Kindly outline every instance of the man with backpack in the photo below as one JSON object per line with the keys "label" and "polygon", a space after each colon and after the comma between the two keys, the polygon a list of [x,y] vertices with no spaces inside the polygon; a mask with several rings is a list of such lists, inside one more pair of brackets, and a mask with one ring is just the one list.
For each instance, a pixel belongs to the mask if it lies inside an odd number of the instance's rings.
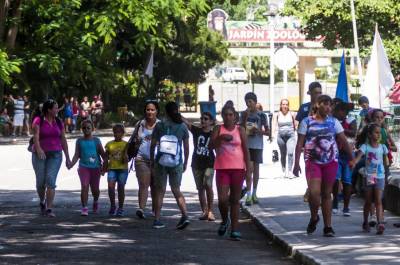
{"label": "man with backpack", "polygon": [[[177,229],[184,229],[190,222],[188,218],[185,200],[180,188],[183,173],[187,167],[189,152],[189,135],[187,126],[183,122],[181,115],[178,110],[178,105],[174,102],[170,102],[165,106],[166,118],[161,122],[157,123],[153,131],[150,152],[151,167],[154,171],[152,182],[155,190],[155,219],[153,224],[153,228],[162,228],[166,226],[160,220],[160,216],[162,204],[166,189],[167,179],[169,179],[169,183],[173,194],[182,213],[182,217],[177,225]],[[155,147],[158,146],[157,154],[155,157]],[[184,155],[182,158],[182,142]]]}

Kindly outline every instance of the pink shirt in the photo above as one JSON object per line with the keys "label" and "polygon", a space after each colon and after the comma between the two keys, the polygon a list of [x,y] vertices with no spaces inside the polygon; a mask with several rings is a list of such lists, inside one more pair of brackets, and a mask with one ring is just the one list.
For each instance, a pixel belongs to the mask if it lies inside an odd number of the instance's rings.
{"label": "pink shirt", "polygon": [[226,129],[223,125],[221,125],[219,134],[227,134],[232,135],[233,139],[230,141],[222,141],[221,146],[216,149],[216,157],[214,165],[214,169],[245,169],[246,167],[244,159],[244,153],[242,148],[242,144],[240,135],[239,126],[235,126],[234,130],[230,131]]}
{"label": "pink shirt", "polygon": [[[61,128],[60,128],[55,120],[54,120],[51,125],[45,118],[43,121],[41,125],[40,124],[41,117],[36,117],[33,122],[33,126],[37,126],[36,125],[40,127],[39,134],[39,139],[40,145],[44,152],[53,151],[62,151],[61,138],[63,127],[64,129],[62,122],[61,124]],[[34,146],[32,150],[35,150]]]}

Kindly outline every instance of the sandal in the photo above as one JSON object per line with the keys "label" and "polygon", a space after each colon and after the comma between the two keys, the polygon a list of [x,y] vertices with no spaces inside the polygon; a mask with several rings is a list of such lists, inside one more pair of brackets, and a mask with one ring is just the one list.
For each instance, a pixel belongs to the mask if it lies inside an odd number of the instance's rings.
{"label": "sandal", "polygon": [[376,234],[378,235],[382,235],[383,234],[385,229],[385,225],[383,223],[379,223],[377,226],[377,230]]}

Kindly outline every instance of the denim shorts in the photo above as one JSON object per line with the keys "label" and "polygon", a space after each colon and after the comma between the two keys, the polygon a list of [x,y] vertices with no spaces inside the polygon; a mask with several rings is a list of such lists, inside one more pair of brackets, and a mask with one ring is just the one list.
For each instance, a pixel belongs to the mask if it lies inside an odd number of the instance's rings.
{"label": "denim shorts", "polygon": [[352,172],[348,163],[348,160],[341,159],[339,158],[338,164],[338,168],[336,176],[336,180],[341,180],[343,184],[351,185],[352,183]]}
{"label": "denim shorts", "polygon": [[35,172],[36,178],[36,189],[42,189],[46,187],[53,189],[57,188],[56,187],[56,181],[58,173],[62,163],[62,151],[50,151],[45,153],[47,159],[41,160],[35,152],[32,153],[32,164]]}
{"label": "denim shorts", "polygon": [[385,186],[385,179],[383,178],[377,178],[375,184],[369,185],[367,183],[366,177],[363,177],[363,189],[365,190],[378,189],[383,191]]}
{"label": "denim shorts", "polygon": [[128,175],[128,169],[113,169],[108,171],[108,179],[107,177],[108,182],[117,182],[119,186],[120,185],[125,185],[127,181]]}

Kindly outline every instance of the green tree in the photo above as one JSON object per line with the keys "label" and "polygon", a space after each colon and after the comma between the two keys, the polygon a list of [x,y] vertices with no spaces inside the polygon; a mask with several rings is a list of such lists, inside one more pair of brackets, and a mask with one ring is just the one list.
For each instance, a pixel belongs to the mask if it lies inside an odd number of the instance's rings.
{"label": "green tree", "polygon": [[[323,45],[329,49],[334,49],[340,47],[354,47],[351,12],[349,0],[286,0],[284,14],[300,18],[302,25],[302,29],[308,39],[313,39],[324,36]],[[368,0],[355,0],[355,5],[360,48],[363,57],[367,57],[373,41],[375,25],[377,22],[379,31],[384,42],[392,67],[394,73],[400,73],[400,16],[400,2],[396,0],[379,0],[374,1]]]}
{"label": "green tree", "polygon": [[152,46],[155,51],[155,84],[166,78],[182,82],[198,82],[204,79],[205,72],[216,64],[222,62],[227,55],[227,47],[223,43],[221,37],[205,28],[203,21],[210,9],[205,0],[91,0],[32,0],[21,2],[19,18],[13,20],[18,30],[13,49],[13,57],[20,58],[23,64],[21,73],[13,80],[26,90],[30,90],[34,98],[43,99],[50,95],[57,98],[64,94],[80,96],[87,94],[102,93],[106,100],[124,104],[140,102],[146,91],[138,84]]}
{"label": "green tree", "polygon": [[[0,99],[2,99],[4,94],[4,88],[5,84],[9,84],[11,81],[12,74],[20,72],[20,68],[19,68],[21,61],[17,59],[10,60],[10,55],[13,56],[13,51],[15,47],[15,41],[17,36],[18,28],[18,23],[21,17],[21,9],[23,1],[21,0],[9,1],[11,0],[0,0]],[[0,100],[0,110],[2,107],[2,100]]]}

